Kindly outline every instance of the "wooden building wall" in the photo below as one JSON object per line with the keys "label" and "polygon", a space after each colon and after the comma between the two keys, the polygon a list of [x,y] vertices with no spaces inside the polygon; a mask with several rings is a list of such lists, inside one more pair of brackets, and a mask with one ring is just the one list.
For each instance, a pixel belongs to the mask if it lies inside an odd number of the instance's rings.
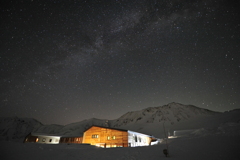
{"label": "wooden building wall", "polygon": [[60,143],[80,143],[78,144],[82,143],[82,141],[83,137],[61,137],[60,139]]}
{"label": "wooden building wall", "polygon": [[101,147],[107,148],[114,147],[128,147],[128,133],[127,131],[112,129],[108,128],[104,128],[95,126],[91,127],[91,128],[84,132],[83,141],[83,143],[87,143]]}

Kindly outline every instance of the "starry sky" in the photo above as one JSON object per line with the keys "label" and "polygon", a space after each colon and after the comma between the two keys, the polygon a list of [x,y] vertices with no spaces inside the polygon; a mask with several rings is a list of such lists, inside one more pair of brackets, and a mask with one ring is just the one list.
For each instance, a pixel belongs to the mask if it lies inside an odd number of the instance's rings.
{"label": "starry sky", "polygon": [[1,0],[0,5],[1,10],[0,53],[0,117],[7,117],[13,116],[34,118],[45,124],[67,124],[91,118],[110,119],[115,119],[130,111],[140,110],[149,107],[161,106],[173,102],[192,105],[216,111],[225,111],[240,108],[240,0],[231,1],[225,0],[80,0]]}

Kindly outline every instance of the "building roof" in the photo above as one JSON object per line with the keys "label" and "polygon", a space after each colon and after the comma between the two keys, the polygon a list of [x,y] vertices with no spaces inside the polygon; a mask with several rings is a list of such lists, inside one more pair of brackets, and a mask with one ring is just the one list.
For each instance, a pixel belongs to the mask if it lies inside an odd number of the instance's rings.
{"label": "building roof", "polygon": [[109,129],[117,130],[122,131],[126,131],[127,133],[128,130],[116,128],[109,127],[99,126],[97,125],[93,125],[91,126],[87,129],[83,132],[85,132],[91,128],[93,127],[97,127]]}

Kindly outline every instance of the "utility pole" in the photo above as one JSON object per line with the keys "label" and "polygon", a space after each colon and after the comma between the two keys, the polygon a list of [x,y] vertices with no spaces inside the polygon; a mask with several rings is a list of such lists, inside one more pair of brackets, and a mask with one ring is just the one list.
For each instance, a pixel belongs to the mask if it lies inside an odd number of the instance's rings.
{"label": "utility pole", "polygon": [[165,140],[166,144],[166,149],[163,150],[163,152],[167,158],[169,156],[168,143],[168,138],[166,132],[164,122],[165,124],[165,120],[164,119],[163,126],[164,131],[166,142]]}

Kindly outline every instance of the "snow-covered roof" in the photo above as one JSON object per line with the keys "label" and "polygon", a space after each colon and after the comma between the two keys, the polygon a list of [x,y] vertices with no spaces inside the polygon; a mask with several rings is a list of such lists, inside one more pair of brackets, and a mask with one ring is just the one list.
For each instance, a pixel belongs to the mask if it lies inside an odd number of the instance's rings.
{"label": "snow-covered roof", "polygon": [[54,137],[62,137],[62,135],[53,134],[39,133],[31,133],[32,136],[41,136]]}

